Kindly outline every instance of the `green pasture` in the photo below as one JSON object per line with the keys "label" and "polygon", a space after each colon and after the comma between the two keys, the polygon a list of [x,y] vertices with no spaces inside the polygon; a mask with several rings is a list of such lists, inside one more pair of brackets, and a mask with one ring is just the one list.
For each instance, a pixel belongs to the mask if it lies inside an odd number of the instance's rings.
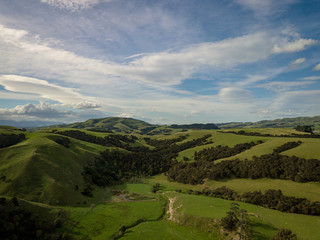
{"label": "green pasture", "polygon": [[158,201],[143,201],[121,202],[104,204],[100,204],[96,206],[92,205],[91,208],[69,207],[65,209],[70,212],[70,218],[72,222],[70,225],[76,239],[84,239],[84,237],[94,240],[99,240],[110,239],[115,234],[117,234],[121,226],[130,226],[142,219],[145,221],[155,221],[162,215],[165,202],[156,200]]}
{"label": "green pasture", "polygon": [[[320,235],[320,217],[297,214],[286,213],[240,202],[239,201],[240,209],[244,209],[249,213],[253,232],[253,239],[261,240],[262,239],[268,239],[276,234],[277,229],[284,228],[290,229],[297,234],[299,240],[300,239],[317,240]],[[197,216],[212,218],[221,218],[227,215],[226,213],[230,207],[231,201],[209,197],[184,194],[175,194],[178,198],[177,205],[182,203],[182,207],[179,212],[186,215]]]}
{"label": "green pasture", "polygon": [[163,239],[170,240],[199,240],[220,239],[218,235],[214,233],[210,233],[198,230],[198,229],[186,226],[179,225],[170,221],[162,220],[164,221],[158,221],[142,223],[135,227],[131,229],[126,233],[122,239],[131,240],[137,240],[135,239],[144,240],[165,240]]}

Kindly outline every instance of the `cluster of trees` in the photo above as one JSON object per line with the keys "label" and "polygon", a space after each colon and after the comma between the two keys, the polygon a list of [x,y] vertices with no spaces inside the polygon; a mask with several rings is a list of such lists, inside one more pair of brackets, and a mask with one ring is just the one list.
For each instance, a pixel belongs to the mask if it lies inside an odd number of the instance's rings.
{"label": "cluster of trees", "polygon": [[292,231],[288,229],[279,229],[277,233],[274,237],[271,238],[271,240],[297,240],[297,238],[296,234],[292,233]]}
{"label": "cluster of trees", "polygon": [[[291,137],[306,138],[320,138],[320,135],[318,134],[297,134],[293,133],[289,135],[288,134],[274,135],[268,134],[264,134],[257,132],[245,132],[244,130],[240,130],[238,131],[221,131],[219,132],[226,133],[230,133],[239,135],[252,136],[272,137],[286,137],[293,138]],[[305,132],[307,131],[302,131]]]}
{"label": "cluster of trees", "polygon": [[151,140],[148,142],[156,147],[152,150],[147,148],[137,152],[126,152],[118,150],[111,151],[107,150],[103,152],[92,162],[88,166],[84,167],[83,175],[85,182],[85,188],[82,193],[87,196],[92,196],[92,184],[104,187],[104,186],[111,185],[126,181],[130,179],[137,178],[141,176],[150,176],[168,171],[171,167],[177,163],[175,159],[178,155],[179,152],[185,149],[199,145],[204,144],[211,135],[206,135],[206,136],[179,144],[176,144],[177,141],[182,141],[186,137],[180,137],[172,140]]}
{"label": "cluster of trees", "polygon": [[55,142],[67,148],[69,148],[69,146],[71,142],[69,138],[65,137],[60,137],[56,139],[55,138]]}
{"label": "cluster of trees", "polygon": [[14,145],[24,140],[25,139],[25,135],[21,133],[22,134],[0,134],[0,148],[2,148]]}
{"label": "cluster of trees", "polygon": [[257,143],[251,142],[249,143],[245,143],[237,144],[232,148],[228,146],[223,146],[219,145],[215,147],[204,149],[198,152],[194,152],[194,159],[197,161],[207,161],[211,162],[216,160],[218,159],[230,157],[245,151],[258,144],[260,144],[264,141],[259,140]]}
{"label": "cluster of trees", "polygon": [[207,178],[213,180],[225,179],[234,177],[239,178],[249,178],[256,179],[261,178],[284,179],[288,179],[299,182],[320,181],[320,161],[316,159],[305,159],[294,156],[286,156],[273,152],[275,153],[264,155],[258,157],[254,156],[252,160],[246,160],[242,161],[238,159],[220,162],[215,164],[207,161],[198,161],[189,163],[181,162],[176,164],[172,167],[169,170],[166,174],[170,180],[172,180],[188,184],[199,184],[203,183],[203,180]]}
{"label": "cluster of trees", "polygon": [[213,189],[205,188],[201,191],[195,191],[189,190],[186,192],[190,194],[201,195],[205,195],[211,197],[224,199],[229,200],[235,200],[244,202],[277,210],[283,212],[310,215],[320,215],[320,202],[315,202],[311,203],[308,199],[304,198],[299,198],[287,196],[283,195],[282,190],[276,190],[272,189],[266,190],[264,194],[260,191],[247,192],[242,194],[242,195],[229,188],[223,186],[218,188]]}
{"label": "cluster of trees", "polygon": [[291,142],[288,142],[274,149],[273,152],[278,153],[280,153],[286,151],[290,149],[292,149],[302,144],[302,142],[300,141],[295,141]]}
{"label": "cluster of trees", "polygon": [[320,216],[320,202],[316,202],[312,203],[305,198],[299,198],[287,196],[283,195],[281,190],[274,190],[268,189],[270,190],[266,190],[264,194],[260,191],[248,192],[243,194],[239,196],[240,200],[249,203],[277,210],[283,212],[302,214],[311,215],[315,215]]}
{"label": "cluster of trees", "polygon": [[80,140],[100,145],[110,147],[117,147],[125,149],[129,151],[144,151],[148,148],[141,146],[134,147],[130,145],[130,143],[134,143],[137,138],[136,136],[130,135],[110,134],[104,137],[98,137],[90,134],[86,134],[85,132],[77,130],[68,130],[64,131],[53,131],[53,133],[70,137]]}
{"label": "cluster of trees", "polygon": [[299,125],[294,129],[297,131],[305,132],[313,134],[313,130],[311,126],[307,125]]}
{"label": "cluster of trees", "polygon": [[230,211],[227,212],[227,216],[221,219],[221,226],[225,229],[229,231],[232,231],[237,233],[239,237],[239,239],[249,239],[249,236],[251,232],[249,220],[249,217],[247,211],[243,209],[239,209],[239,204],[232,202],[234,203],[231,203]]}
{"label": "cluster of trees", "polygon": [[58,216],[54,219],[45,218],[47,219],[45,220],[41,218],[37,215],[21,207],[17,198],[12,198],[10,201],[5,198],[0,198],[0,233],[1,239],[8,240],[16,240],[20,239],[29,240],[41,239],[48,240],[71,240],[73,239],[70,234],[61,232],[62,222],[62,216]]}
{"label": "cluster of trees", "polygon": [[104,186],[116,184],[124,181],[132,177],[141,176],[148,176],[157,174],[168,170],[172,166],[174,162],[170,156],[164,155],[160,152],[155,152],[151,151],[145,152],[133,152],[129,153],[117,150],[112,151],[106,150],[99,155],[92,163],[84,168],[83,176],[86,182],[95,184],[99,186]]}

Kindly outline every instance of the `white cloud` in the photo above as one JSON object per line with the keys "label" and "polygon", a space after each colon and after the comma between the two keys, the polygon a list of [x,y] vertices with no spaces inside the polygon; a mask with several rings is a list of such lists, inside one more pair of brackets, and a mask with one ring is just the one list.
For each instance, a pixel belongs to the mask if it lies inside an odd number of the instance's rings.
{"label": "white cloud", "polygon": [[39,103],[41,104],[34,104],[18,105],[15,108],[11,109],[0,109],[0,116],[3,115],[8,115],[13,116],[18,115],[22,115],[40,118],[50,119],[51,118],[58,119],[67,117],[72,112],[68,111],[58,110],[54,108],[49,104],[44,102]]}
{"label": "white cloud", "polygon": [[46,41],[30,35],[26,32],[21,30],[10,29],[0,25],[0,52],[1,56],[0,72],[13,72],[18,74],[32,76],[41,79],[54,79],[70,83],[86,85],[95,85],[108,88],[110,93],[115,93],[120,91],[124,85],[128,85],[128,82],[139,82],[156,88],[166,86],[173,86],[179,84],[185,79],[191,77],[195,73],[199,71],[214,70],[226,70],[242,64],[254,63],[268,58],[275,52],[279,53],[302,50],[318,41],[310,39],[300,39],[293,42],[288,42],[286,38],[279,35],[274,35],[269,32],[261,32],[228,39],[216,42],[210,42],[197,44],[186,47],[178,51],[168,51],[156,53],[145,54],[140,57],[138,56],[127,63],[118,64],[114,62],[97,60],[83,57],[71,52],[56,48]]}
{"label": "white cloud", "polygon": [[257,86],[260,87],[270,90],[278,92],[281,92],[290,90],[292,88],[296,87],[300,87],[312,84],[315,82],[313,81],[297,81],[293,82],[278,81],[274,81],[265,84],[261,84]]}
{"label": "white cloud", "polygon": [[299,58],[297,59],[290,64],[294,65],[298,65],[304,63],[306,60],[306,58]]}
{"label": "white cloud", "polygon": [[314,70],[320,71],[320,63],[316,65],[313,69]]}
{"label": "white cloud", "polygon": [[82,109],[87,108],[96,108],[100,106],[97,103],[86,101],[87,96],[86,98],[80,94],[76,93],[74,89],[62,87],[49,83],[46,81],[38,79],[28,77],[13,75],[0,75],[0,85],[3,85],[5,89],[14,92],[34,94],[38,96],[34,98],[42,97],[40,98],[48,99],[60,102],[60,103],[72,105],[76,108]]}
{"label": "white cloud", "polygon": [[310,76],[308,77],[299,78],[302,80],[320,80],[320,76]]}
{"label": "white cloud", "polygon": [[273,53],[286,53],[297,52],[305,50],[308,47],[319,43],[318,41],[311,39],[299,39],[292,42],[290,42],[284,41],[280,46],[277,44],[275,45],[273,49]]}
{"label": "white cloud", "polygon": [[234,103],[246,102],[251,101],[253,97],[250,91],[248,90],[242,89],[240,88],[230,87],[228,88],[223,88],[219,91],[218,96],[220,101],[225,102],[236,102]]}
{"label": "white cloud", "polygon": [[[92,7],[92,6],[97,4],[102,1],[100,0],[41,0],[42,3],[45,3],[51,6],[56,7],[61,9],[65,9],[73,12],[78,11]],[[104,2],[109,1],[107,0],[103,0]],[[111,1],[113,0],[108,0]]]}

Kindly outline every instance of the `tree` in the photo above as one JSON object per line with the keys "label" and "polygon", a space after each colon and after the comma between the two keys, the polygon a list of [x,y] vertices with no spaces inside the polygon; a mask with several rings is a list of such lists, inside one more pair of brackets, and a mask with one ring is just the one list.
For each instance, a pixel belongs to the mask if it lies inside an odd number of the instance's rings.
{"label": "tree", "polygon": [[295,129],[298,131],[310,133],[312,134],[313,132],[312,127],[307,125],[298,125]]}
{"label": "tree", "polygon": [[153,193],[155,193],[160,190],[160,184],[158,183],[156,183],[152,186],[151,191]]}
{"label": "tree", "polygon": [[249,218],[247,211],[243,209],[240,209],[238,212],[238,221],[237,225],[240,239],[248,239],[248,234],[250,233]]}
{"label": "tree", "polygon": [[239,204],[234,202],[232,203],[231,204],[230,211],[227,212],[227,216],[221,219],[221,226],[225,229],[229,231],[237,231],[239,235],[239,239],[243,239],[241,240],[247,239],[250,232],[249,219],[248,215],[246,210],[242,209],[239,210]]}
{"label": "tree", "polygon": [[239,219],[238,218],[239,204],[232,202],[234,203],[231,203],[230,211],[227,212],[227,216],[221,219],[221,224],[223,228],[230,231],[234,231],[236,230]]}
{"label": "tree", "polygon": [[279,229],[276,235],[272,238],[270,239],[273,240],[297,240],[297,238],[296,234],[293,234],[291,230],[287,229]]}

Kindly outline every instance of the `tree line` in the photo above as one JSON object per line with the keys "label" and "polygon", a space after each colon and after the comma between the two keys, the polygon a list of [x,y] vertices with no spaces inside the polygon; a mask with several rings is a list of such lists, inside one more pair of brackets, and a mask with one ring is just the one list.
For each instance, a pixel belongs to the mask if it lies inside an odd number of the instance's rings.
{"label": "tree line", "polygon": [[77,130],[56,131],[54,130],[51,132],[53,133],[70,137],[80,140],[100,145],[110,147],[117,147],[125,149],[129,151],[134,151],[136,152],[143,151],[147,150],[147,148],[143,146],[131,146],[130,143],[134,143],[138,138],[136,136],[132,135],[130,135],[110,134],[104,137],[100,137],[85,133],[85,132]]}
{"label": "tree line", "polygon": [[289,179],[293,181],[300,182],[320,181],[320,161],[316,159],[309,159],[299,158],[295,156],[286,156],[273,152],[275,153],[263,155],[259,157],[254,156],[252,160],[238,160],[240,159],[222,161],[218,163],[214,164],[212,162],[204,161],[199,161],[188,163],[180,162],[171,167],[166,174],[170,180],[176,181],[187,184],[202,184],[206,178],[212,180],[217,180],[233,178],[247,178],[256,179],[261,178],[284,179]]}
{"label": "tree line", "polygon": [[0,148],[2,148],[14,145],[24,140],[25,138],[25,134],[21,134],[23,133],[19,134],[0,134]]}
{"label": "tree line", "polygon": [[217,131],[223,133],[228,133],[240,135],[251,136],[271,137],[278,137],[295,138],[320,138],[320,135],[318,134],[299,134],[293,133],[289,135],[289,134],[274,135],[268,134],[264,134],[257,132],[247,132],[243,130],[238,130],[240,131]]}
{"label": "tree line", "polygon": [[240,201],[260,206],[277,210],[283,212],[310,215],[315,215],[320,216],[320,202],[312,202],[305,198],[298,198],[290,196],[283,195],[282,190],[269,189],[264,192],[258,191],[246,192],[242,194],[239,194],[233,190],[224,186],[217,188],[213,189],[205,188],[201,191],[188,191],[189,194],[201,195],[205,195],[210,197],[219,198],[230,200]]}
{"label": "tree line", "polygon": [[211,162],[216,160],[218,159],[230,157],[240,153],[249,149],[252,147],[262,143],[264,142],[260,140],[255,143],[254,142],[237,144],[233,147],[225,146],[217,145],[219,146],[204,149],[198,152],[194,152],[194,159],[197,161],[207,161]]}

